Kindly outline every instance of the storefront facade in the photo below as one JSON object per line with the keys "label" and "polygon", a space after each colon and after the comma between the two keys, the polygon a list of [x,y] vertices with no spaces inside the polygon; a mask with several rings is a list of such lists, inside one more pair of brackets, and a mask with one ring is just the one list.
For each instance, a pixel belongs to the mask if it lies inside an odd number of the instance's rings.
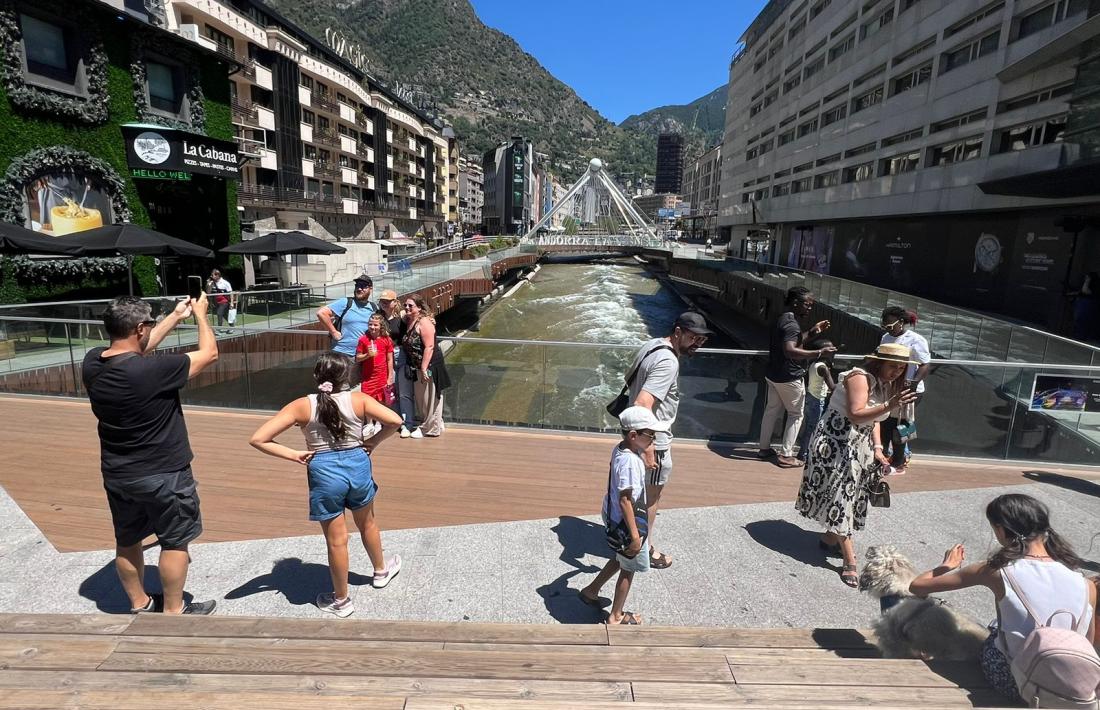
{"label": "storefront facade", "polygon": [[[232,64],[153,25],[134,3],[118,1],[118,6],[96,0],[51,0],[49,11],[32,0],[5,0],[0,3],[0,189],[0,220],[59,237],[109,223],[134,222],[216,250],[240,239],[236,202],[238,160],[231,122],[227,76]],[[50,260],[18,258],[3,259],[0,302],[103,296],[126,291],[125,263],[109,259]],[[201,273],[212,264],[165,260],[160,269],[151,257],[135,260],[136,293],[180,292],[186,273]]]}

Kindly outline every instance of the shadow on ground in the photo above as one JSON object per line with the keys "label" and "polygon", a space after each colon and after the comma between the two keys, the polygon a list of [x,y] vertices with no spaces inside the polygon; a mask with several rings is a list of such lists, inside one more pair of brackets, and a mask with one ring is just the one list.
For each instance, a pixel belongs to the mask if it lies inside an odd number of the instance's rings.
{"label": "shadow on ground", "polygon": [[788,521],[782,520],[764,520],[747,523],[743,528],[755,542],[776,552],[806,565],[830,570],[839,571],[839,567],[830,564],[826,561],[825,554],[819,547],[820,533],[803,529]]}
{"label": "shadow on ground", "polygon": [[[305,563],[299,558],[283,558],[275,562],[270,573],[258,576],[225,594],[225,599],[236,599],[264,592],[278,592],[291,604],[296,605],[313,604],[320,593],[332,591],[332,585],[329,566],[317,563]],[[348,583],[352,586],[372,585],[373,577],[349,572]]]}
{"label": "shadow on ground", "polygon": [[1079,493],[1100,498],[1100,485],[1092,481],[1071,476],[1038,470],[1027,470],[1023,475],[1027,478],[1038,483],[1049,484]]}
{"label": "shadow on ground", "polygon": [[[584,563],[586,554],[609,559],[610,553],[602,524],[597,523],[570,516],[562,516],[552,530],[556,533],[562,548],[559,558],[573,568],[550,583],[537,588],[547,610],[554,619],[561,623],[595,623],[603,620],[604,612],[582,602],[577,592],[603,567]],[[573,585],[569,584],[571,578],[581,576]],[[607,588],[614,583],[614,577]]]}
{"label": "shadow on ground", "polygon": [[[130,614],[131,604],[122,587],[113,559],[84,580],[79,587],[78,592],[81,596],[95,603],[98,610],[105,613]],[[161,593],[161,588],[158,566],[154,565],[146,565],[144,569],[144,587],[147,593]],[[193,600],[193,596],[185,590],[183,602],[188,603]]]}

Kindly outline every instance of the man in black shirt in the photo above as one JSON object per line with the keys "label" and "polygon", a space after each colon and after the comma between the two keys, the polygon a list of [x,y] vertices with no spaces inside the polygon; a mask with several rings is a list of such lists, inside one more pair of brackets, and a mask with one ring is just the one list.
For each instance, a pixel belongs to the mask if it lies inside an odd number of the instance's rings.
{"label": "man in black shirt", "polygon": [[[133,297],[119,297],[110,302],[102,315],[111,346],[92,349],[83,360],[82,379],[97,421],[101,448],[101,468],[116,537],[116,569],[134,612],[157,611],[172,614],[211,614],[215,601],[183,603],[183,594],[189,563],[188,544],[202,532],[198,495],[190,467],[192,456],[178,392],[187,382],[218,358],[217,344],[207,318],[208,298],[203,293],[197,300],[185,299],[159,323],[151,317],[150,304]],[[194,314],[198,327],[198,348],[190,353],[152,356],[154,349],[177,324]],[[164,595],[148,595],[144,588],[143,538],[155,533],[161,548],[158,567]]]}
{"label": "man in black shirt", "polygon": [[813,294],[805,287],[794,287],[788,291],[786,299],[787,310],[778,318],[770,333],[769,358],[766,376],[767,402],[761,425],[760,458],[767,458],[777,454],[771,447],[772,436],[776,422],[786,410],[787,422],[784,432],[781,449],[776,458],[780,467],[797,467],[801,463],[794,457],[794,446],[802,424],[805,393],[806,363],[836,349],[830,346],[819,350],[804,350],[801,345],[809,338],[818,335],[829,328],[829,320],[820,321],[807,331],[802,331],[798,320],[809,314],[814,304]]}

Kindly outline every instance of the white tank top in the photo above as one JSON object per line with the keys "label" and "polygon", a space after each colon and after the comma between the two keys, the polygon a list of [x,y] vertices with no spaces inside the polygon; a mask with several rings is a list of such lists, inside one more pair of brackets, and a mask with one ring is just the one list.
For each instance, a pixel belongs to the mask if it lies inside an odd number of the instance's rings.
{"label": "white tank top", "polygon": [[346,437],[336,441],[325,425],[318,420],[317,394],[308,395],[310,406],[310,420],[302,428],[308,450],[315,452],[348,449],[362,446],[364,422],[355,414],[351,391],[345,390],[331,395],[338,407],[341,416],[347,428]]}
{"label": "white tank top", "polygon": [[[1046,560],[1021,559],[1010,563],[1007,567],[1011,572],[1013,580],[1027,598],[1030,605],[1040,617],[1039,623],[1044,624],[1053,613],[1059,610],[1067,610],[1080,620],[1078,630],[1083,636],[1088,634],[1094,610],[1088,602],[1087,582],[1083,575],[1056,561]],[[996,643],[1010,660],[1017,654],[1027,635],[1037,627],[1013,589],[1005,578],[1005,569],[1000,571],[1005,588],[1005,596],[998,602],[1001,630]],[[1068,629],[1072,628],[1071,618],[1065,614],[1060,614],[1050,622],[1053,627]]]}

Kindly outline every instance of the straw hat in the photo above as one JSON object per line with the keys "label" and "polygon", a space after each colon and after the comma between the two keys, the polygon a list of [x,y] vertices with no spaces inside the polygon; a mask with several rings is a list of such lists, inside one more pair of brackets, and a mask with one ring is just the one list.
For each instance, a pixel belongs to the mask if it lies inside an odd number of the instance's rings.
{"label": "straw hat", "polygon": [[887,362],[911,364],[919,364],[911,359],[911,349],[907,346],[896,343],[879,344],[874,352],[868,355],[866,359],[873,359]]}

